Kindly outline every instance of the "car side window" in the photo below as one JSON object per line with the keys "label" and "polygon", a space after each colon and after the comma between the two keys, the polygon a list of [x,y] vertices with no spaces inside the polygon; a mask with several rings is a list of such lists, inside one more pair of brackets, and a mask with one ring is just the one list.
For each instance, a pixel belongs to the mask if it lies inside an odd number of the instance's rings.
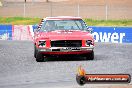
{"label": "car side window", "polygon": [[44,30],[46,23],[45,19],[41,24],[40,26],[41,26],[39,29],[40,33],[41,32],[45,31],[45,28]]}

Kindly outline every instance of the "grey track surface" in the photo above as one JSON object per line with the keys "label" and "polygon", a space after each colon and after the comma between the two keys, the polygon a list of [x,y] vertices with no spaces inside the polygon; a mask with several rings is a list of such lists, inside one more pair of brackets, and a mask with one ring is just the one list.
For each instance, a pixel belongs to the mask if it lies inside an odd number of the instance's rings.
{"label": "grey track surface", "polygon": [[[63,88],[61,87],[68,88],[82,88],[76,83],[75,76],[77,72],[77,68],[80,64],[81,65],[83,66],[87,73],[98,73],[102,74],[107,73],[128,73],[132,75],[132,53],[131,55],[132,49],[132,44],[122,44],[102,43],[96,43],[95,50],[95,60],[91,61],[87,61],[80,58],[70,58],[66,59],[60,58],[49,58],[49,62],[42,62],[40,63],[36,62],[34,57],[33,56],[33,43],[30,41],[0,41],[0,88],[50,88]],[[88,88],[93,88],[101,85],[90,84],[83,87]],[[127,88],[129,87],[124,87]]]}

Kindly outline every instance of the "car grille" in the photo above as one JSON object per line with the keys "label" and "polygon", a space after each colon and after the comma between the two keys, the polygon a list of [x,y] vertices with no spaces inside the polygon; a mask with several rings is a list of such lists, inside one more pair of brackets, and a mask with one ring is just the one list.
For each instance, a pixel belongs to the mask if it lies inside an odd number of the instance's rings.
{"label": "car grille", "polygon": [[80,40],[58,40],[56,41],[51,41],[51,47],[81,47],[82,45],[82,41]]}

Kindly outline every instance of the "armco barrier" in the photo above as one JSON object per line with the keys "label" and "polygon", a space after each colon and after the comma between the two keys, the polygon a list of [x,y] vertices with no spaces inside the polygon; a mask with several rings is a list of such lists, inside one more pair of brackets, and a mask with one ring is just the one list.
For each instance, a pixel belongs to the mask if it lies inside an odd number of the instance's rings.
{"label": "armco barrier", "polygon": [[[96,43],[97,42],[105,42],[120,43],[132,43],[132,27],[97,27],[91,26],[90,28],[94,29],[93,30],[93,35]],[[12,25],[14,26],[10,25],[0,25],[0,40],[33,40],[34,33],[33,33],[35,26],[33,25],[34,26],[30,25]]]}
{"label": "armco barrier", "polygon": [[0,25],[0,40],[12,40],[12,25]]}
{"label": "armco barrier", "polygon": [[97,42],[105,42],[120,43],[132,43],[132,27],[91,27],[93,30],[93,35],[96,43]]}

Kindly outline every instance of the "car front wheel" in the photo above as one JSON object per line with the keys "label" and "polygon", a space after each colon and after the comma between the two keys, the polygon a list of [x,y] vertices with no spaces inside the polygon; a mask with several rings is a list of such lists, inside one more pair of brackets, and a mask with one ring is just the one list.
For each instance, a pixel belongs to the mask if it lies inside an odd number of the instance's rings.
{"label": "car front wheel", "polygon": [[94,60],[94,51],[91,52],[86,55],[86,59],[89,60]]}
{"label": "car front wheel", "polygon": [[43,54],[42,54],[38,52],[36,55],[36,60],[37,62],[41,62],[44,61],[44,57]]}
{"label": "car front wheel", "polygon": [[34,57],[36,58],[38,51],[35,45],[34,46]]}

